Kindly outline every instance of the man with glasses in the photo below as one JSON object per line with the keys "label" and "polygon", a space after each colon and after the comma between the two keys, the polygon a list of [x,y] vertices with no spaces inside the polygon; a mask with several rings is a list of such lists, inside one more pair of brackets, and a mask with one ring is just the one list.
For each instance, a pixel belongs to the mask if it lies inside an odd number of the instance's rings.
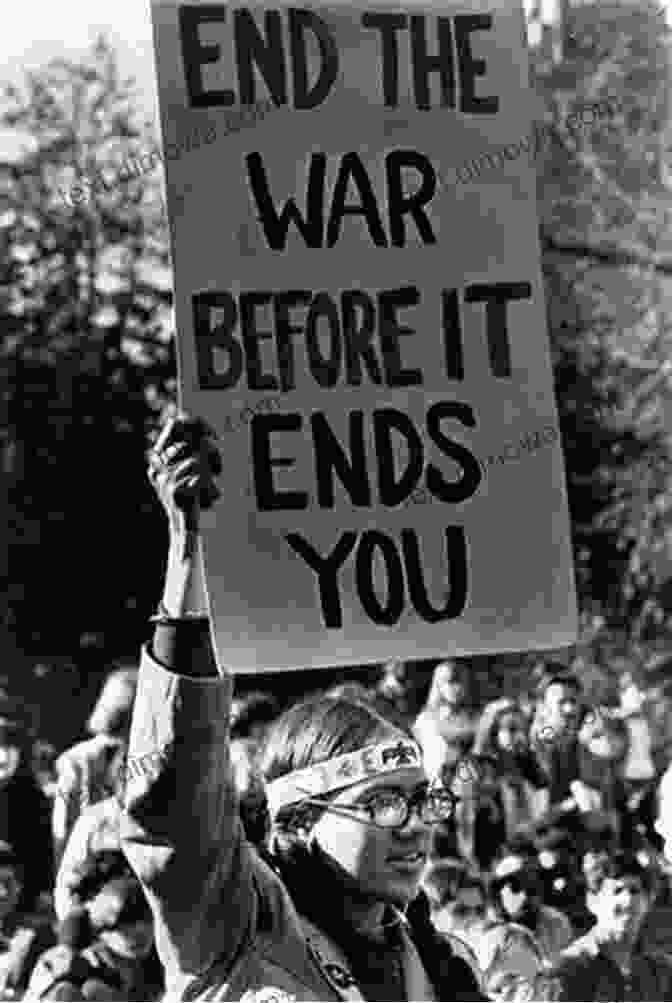
{"label": "man with glasses", "polygon": [[596,918],[596,926],[566,949],[553,972],[558,977],[563,988],[561,1000],[666,1000],[672,997],[672,961],[667,955],[643,950],[640,939],[640,930],[651,905],[652,895],[652,874],[633,853],[619,852],[610,857],[602,878],[589,896],[588,906]]}
{"label": "man with glasses", "polygon": [[553,963],[559,959],[561,952],[574,940],[574,933],[569,919],[561,912],[542,903],[540,875],[534,846],[520,841],[505,847],[493,870],[491,886],[491,916],[501,922],[518,924],[527,928],[534,936],[546,962]]}

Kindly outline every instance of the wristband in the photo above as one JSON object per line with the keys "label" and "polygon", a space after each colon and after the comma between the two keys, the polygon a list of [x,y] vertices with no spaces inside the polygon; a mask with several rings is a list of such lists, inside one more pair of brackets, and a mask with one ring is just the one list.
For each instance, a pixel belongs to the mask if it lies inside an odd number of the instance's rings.
{"label": "wristband", "polygon": [[186,612],[177,617],[171,615],[166,608],[161,599],[157,613],[150,617],[150,622],[163,625],[175,626],[186,622],[193,623],[206,623],[210,620],[207,612]]}

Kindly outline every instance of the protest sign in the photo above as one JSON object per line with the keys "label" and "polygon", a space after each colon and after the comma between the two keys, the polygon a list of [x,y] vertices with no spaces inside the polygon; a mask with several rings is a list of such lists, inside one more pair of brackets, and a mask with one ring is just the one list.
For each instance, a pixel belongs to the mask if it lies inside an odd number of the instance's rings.
{"label": "protest sign", "polygon": [[[220,657],[236,672],[360,664],[395,656],[409,658],[556,647],[575,641],[576,617],[565,489],[540,273],[533,155],[507,158],[505,149],[533,131],[522,13],[511,1],[358,5],[344,2],[300,8],[154,0],[153,15],[164,148],[188,149],[190,132],[215,138],[165,163],[174,268],[181,404],[210,422],[222,438],[225,466],[223,496],[203,528],[206,574]],[[455,169],[503,150],[495,169],[481,171],[468,186],[456,182]]]}

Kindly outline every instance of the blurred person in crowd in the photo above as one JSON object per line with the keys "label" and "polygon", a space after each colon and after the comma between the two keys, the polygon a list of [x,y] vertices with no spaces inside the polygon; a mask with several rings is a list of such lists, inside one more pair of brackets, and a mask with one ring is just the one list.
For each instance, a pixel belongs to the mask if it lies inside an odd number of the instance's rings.
{"label": "blurred person in crowd", "polygon": [[430,691],[425,707],[418,716],[413,727],[413,733],[423,749],[425,767],[431,777],[437,777],[445,782],[444,771],[450,772],[458,761],[471,750],[478,718],[468,706],[468,676],[466,666],[450,659],[439,663],[434,670]]}
{"label": "blurred person in crowd", "polygon": [[630,853],[618,852],[610,856],[606,872],[589,896],[589,907],[595,915],[595,925],[566,949],[553,972],[560,976],[563,986],[562,1000],[667,1000],[672,992],[672,960],[667,955],[642,949],[639,932],[651,904],[651,871]]}
{"label": "blurred person in crowd", "polygon": [[533,835],[533,842],[537,853],[538,873],[541,884],[541,894],[543,903],[568,917],[576,934],[583,932],[593,924],[592,915],[588,913],[585,903],[585,881],[581,870],[582,848],[581,840],[574,829],[570,827],[544,823],[538,826]]}
{"label": "blurred person in crowd", "polygon": [[497,923],[487,927],[479,938],[475,950],[476,958],[482,973],[482,985],[489,999],[501,1003],[530,1003],[534,1001],[546,1001],[558,999],[562,990],[560,980],[547,978],[544,973],[545,969],[543,953],[532,933],[526,927],[512,923]]}
{"label": "blurred person in crowd", "polygon": [[8,843],[0,842],[0,999],[20,998],[27,986],[29,977],[37,958],[56,941],[50,916],[43,910],[37,913],[27,913],[19,908],[24,884],[24,868],[16,851]]}
{"label": "blurred person in crowd", "polygon": [[18,856],[23,875],[21,900],[18,905],[19,911],[33,911],[38,908],[40,896],[50,892],[54,876],[54,866],[50,819],[50,805],[35,776],[32,767],[32,742],[30,713],[23,700],[10,696],[6,690],[0,690],[0,840],[10,845]]}
{"label": "blurred person in crowd", "polygon": [[672,864],[672,764],[670,764],[661,778],[658,790],[658,812],[655,827],[656,831],[663,840],[663,852],[667,862]]}
{"label": "blurred person in crowd", "polygon": [[154,913],[158,949],[166,971],[168,996],[201,999],[327,1000],[339,997],[396,1000],[432,998],[481,999],[473,973],[433,928],[426,898],[419,890],[434,823],[453,812],[451,793],[430,787],[418,745],[407,734],[362,703],[316,695],[286,710],[269,730],[262,762],[272,828],[267,852],[261,854],[244,839],[229,767],[229,724],[233,679],[218,668],[211,640],[198,529],[199,510],[219,496],[213,481],[223,464],[203,424],[178,416],[165,426],[150,456],[150,478],[169,518],[170,545],[162,607],[150,645],[144,649],[131,736],[131,756],[138,756],[157,746],[166,750],[158,775],[148,781],[129,776],[122,830],[123,849],[143,882]]}
{"label": "blurred person in crowd", "polygon": [[490,915],[493,920],[522,925],[534,935],[545,963],[556,961],[561,951],[571,943],[575,936],[572,924],[564,913],[545,904],[543,900],[543,888],[537,856],[534,845],[521,839],[503,848],[493,869],[490,886]]}
{"label": "blurred person in crowd", "polygon": [[423,885],[427,888],[431,906],[432,921],[438,930],[463,941],[473,950],[478,939],[487,924],[487,897],[486,888],[482,876],[463,862],[454,862],[447,873],[442,870],[444,862],[433,866]]}
{"label": "blurred person in crowd", "polygon": [[278,715],[278,703],[270,694],[250,693],[233,701],[232,708],[230,740],[230,753],[235,785],[239,800],[239,810],[247,839],[258,845],[265,844],[269,831],[269,819],[263,778],[261,770],[260,757],[268,727]]}
{"label": "blurred person in crowd", "polygon": [[56,862],[60,861],[70,834],[81,811],[86,807],[113,795],[125,762],[132,709],[137,683],[137,668],[124,666],[113,670],[106,679],[99,697],[86,727],[92,737],[76,744],[62,754],[56,762],[57,780],[53,804],[52,823]]}
{"label": "blurred person in crowd", "polygon": [[[455,858],[448,858],[430,862],[423,876],[422,887],[429,903],[431,922],[449,942],[455,954],[467,962],[474,973],[481,989],[481,971],[474,952],[463,935],[457,932],[460,922],[453,923],[450,913],[455,900],[460,898],[460,890],[467,877],[469,869],[463,860]],[[461,899],[462,911],[461,919],[465,920],[471,904],[468,890]],[[482,894],[480,898],[481,904],[477,911],[481,921],[485,918],[484,892],[480,877],[476,876]]]}
{"label": "blurred person in crowd", "polygon": [[459,760],[451,770],[444,771],[444,777],[457,802],[452,818],[436,827],[431,856],[440,858],[447,856],[460,857],[476,870],[487,870],[496,855],[498,848],[506,839],[505,819],[497,788],[497,763],[491,756],[470,754]]}
{"label": "blurred person in crowd", "polygon": [[[604,708],[599,707],[586,712],[578,734],[579,746],[579,775],[582,788],[587,796],[581,820],[583,826],[590,831],[610,827],[618,840],[627,812],[627,798],[623,775],[623,768],[627,756],[629,739],[627,727],[620,719],[607,712]],[[576,797],[576,784],[572,788]]]}
{"label": "blurred person in crowd", "polygon": [[89,874],[80,889],[82,905],[73,909],[59,924],[59,944],[45,953],[38,961],[29,983],[27,999],[74,1000],[157,1000],[162,990],[162,978],[157,958],[153,953],[154,938],[151,911],[138,880],[130,871],[122,854],[118,852],[100,856],[100,869],[94,874]]}
{"label": "blurred person in crowd", "polygon": [[554,806],[572,796],[571,783],[579,780],[579,760],[578,733],[582,714],[581,699],[581,686],[577,677],[569,672],[561,665],[551,662],[546,667],[537,687],[537,701],[530,736],[531,747],[548,787],[550,805]]}
{"label": "blurred person in crowd", "polygon": [[621,771],[625,791],[626,807],[621,819],[621,840],[623,845],[634,847],[642,835],[655,844],[657,840],[654,825],[656,816],[658,771],[660,760],[656,753],[656,727],[655,700],[641,688],[632,671],[626,671],[620,678],[620,705],[617,714],[628,732],[628,751]]}
{"label": "blurred person in crowd", "polygon": [[99,872],[102,856],[108,854],[120,854],[121,848],[120,824],[122,783],[118,782],[117,794],[84,809],[77,819],[69,838],[58,870],[54,891],[54,907],[58,920],[63,921],[81,902],[81,891],[89,877]]}
{"label": "blurred person in crowd", "polygon": [[[642,711],[646,716],[650,726],[651,742],[651,755],[655,768],[656,776],[660,776],[672,760],[672,658],[669,653],[655,655],[645,668],[646,676],[646,694],[642,706]],[[626,696],[626,707],[629,700]]]}
{"label": "blurred person in crowd", "polygon": [[648,711],[648,703],[646,695],[637,682],[631,671],[625,671],[619,679],[619,687],[620,705],[618,709],[618,716],[624,723],[628,731],[628,746],[622,773],[624,781],[633,784],[648,784],[656,778],[656,768],[653,757],[654,742],[652,725]]}
{"label": "blurred person in crowd", "polygon": [[382,665],[380,678],[374,687],[376,697],[375,704],[380,713],[406,728],[410,726],[418,714],[426,698],[428,687],[427,668],[421,663],[411,663],[395,657]]}
{"label": "blurred person in crowd", "polygon": [[501,698],[486,705],[478,725],[474,745],[474,754],[490,756],[496,765],[496,795],[504,820],[505,839],[510,839],[523,826],[527,826],[544,814],[548,806],[548,796],[543,776],[529,747],[529,723],[516,701],[508,698]]}
{"label": "blurred person in crowd", "polygon": [[[672,765],[661,778],[657,793],[655,827],[659,842],[653,847],[645,834],[641,835],[638,851],[640,856],[644,854],[658,861],[658,887],[652,906],[643,923],[640,938],[643,945],[648,949],[657,951],[662,950],[672,956]],[[660,844],[663,853],[656,852]]]}

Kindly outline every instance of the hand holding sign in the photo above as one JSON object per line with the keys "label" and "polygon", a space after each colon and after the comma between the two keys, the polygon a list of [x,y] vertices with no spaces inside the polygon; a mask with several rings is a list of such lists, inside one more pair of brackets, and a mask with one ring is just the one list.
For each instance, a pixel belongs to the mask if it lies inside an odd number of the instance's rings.
{"label": "hand holding sign", "polygon": [[167,514],[172,537],[198,532],[200,508],[209,509],[221,494],[213,479],[222,473],[222,461],[218,450],[212,441],[213,431],[200,419],[195,419],[179,412],[167,420],[148,457],[149,463],[148,476]]}

